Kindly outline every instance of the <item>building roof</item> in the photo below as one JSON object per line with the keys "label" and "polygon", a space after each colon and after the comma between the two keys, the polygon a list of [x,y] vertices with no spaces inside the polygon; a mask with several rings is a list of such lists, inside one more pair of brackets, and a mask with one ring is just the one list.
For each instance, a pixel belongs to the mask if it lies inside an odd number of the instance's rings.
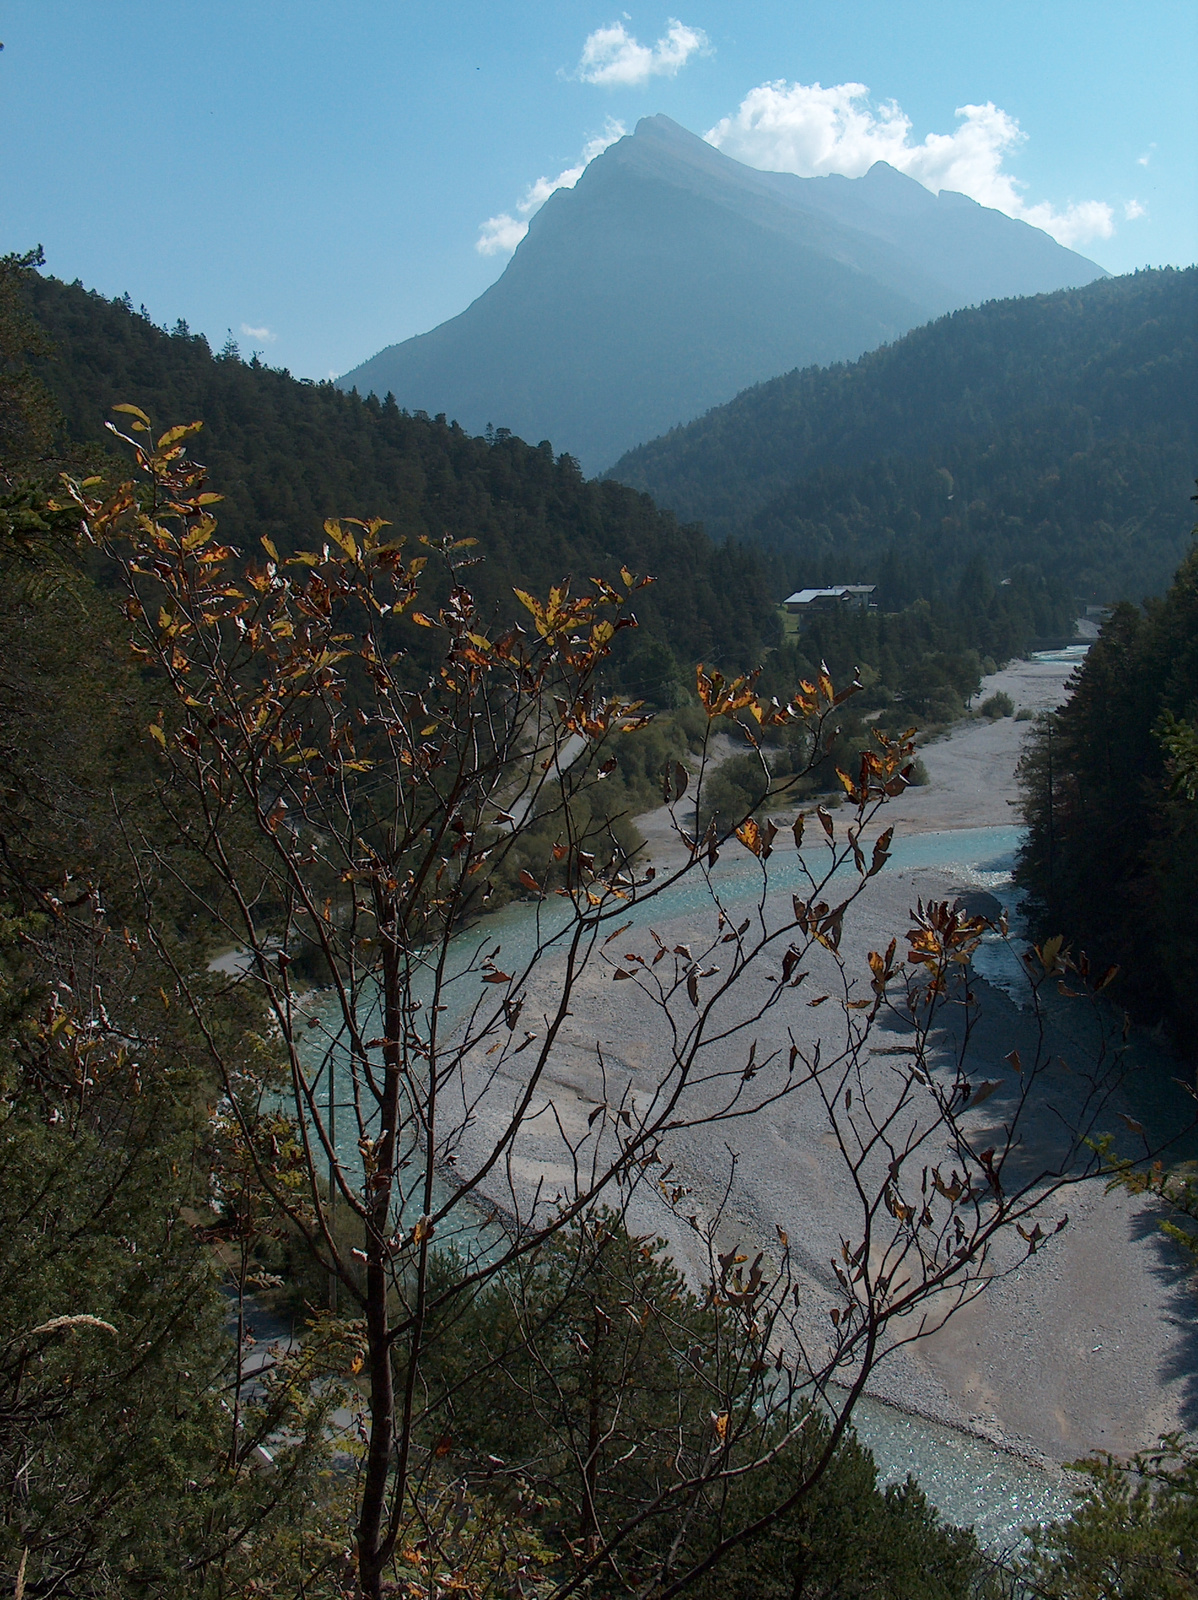
{"label": "building roof", "polygon": [[785,599],[784,604],[809,604],[820,598],[841,598],[847,595],[865,595],[874,593],[876,585],[840,585],[826,588],[808,588],[797,591]]}

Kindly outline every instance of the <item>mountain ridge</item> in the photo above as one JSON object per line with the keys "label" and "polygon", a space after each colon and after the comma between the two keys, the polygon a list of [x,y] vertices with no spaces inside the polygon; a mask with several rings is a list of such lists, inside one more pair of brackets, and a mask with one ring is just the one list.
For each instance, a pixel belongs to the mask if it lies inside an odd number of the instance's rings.
{"label": "mountain ridge", "polygon": [[579,457],[588,472],[608,465],[629,447],[727,400],[750,384],[796,367],[851,359],[946,311],[980,298],[1023,293],[1102,276],[1104,270],[1021,223],[946,192],[939,197],[882,163],[861,179],[805,179],[745,167],[663,116],[647,117],[588,166],[573,189],[558,189],[541,208],[501,277],[458,316],[413,339],[388,347],[337,380],[341,388],[394,395],[403,407],[447,414],[475,433],[494,423],[532,440],[546,435]]}
{"label": "mountain ridge", "polygon": [[[1149,270],[1050,295],[995,302],[954,312],[851,364],[782,374],[620,459],[607,475],[646,492],[685,520],[702,522],[713,538],[754,541],[774,551],[795,583],[874,581],[888,564],[919,562],[946,581],[980,550],[998,577],[1014,563],[1034,564],[1097,602],[1163,590],[1184,553],[1192,520],[1189,498],[1198,446],[1198,268]],[[937,489],[941,474],[958,481]]]}

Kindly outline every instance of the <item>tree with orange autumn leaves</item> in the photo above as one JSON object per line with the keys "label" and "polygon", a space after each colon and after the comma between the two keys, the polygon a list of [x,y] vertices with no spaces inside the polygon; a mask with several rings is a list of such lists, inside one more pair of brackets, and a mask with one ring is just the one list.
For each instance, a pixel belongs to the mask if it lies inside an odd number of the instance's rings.
{"label": "tree with orange autumn leaves", "polygon": [[[538,1593],[681,1593],[780,1524],[819,1489],[877,1361],[982,1292],[993,1242],[1017,1229],[1034,1252],[1062,1219],[1039,1220],[1061,1185],[1077,1178],[1108,1087],[1096,1074],[1048,1168],[1016,1173],[1013,1153],[1045,1063],[1012,1061],[1015,1113],[982,1150],[972,1112],[999,1087],[967,1076],[970,959],[990,925],[950,904],[919,905],[902,954],[895,937],[858,974],[841,947],[845,918],[889,859],[893,829],[875,830],[888,799],[905,788],[914,745],[880,736],[842,780],[847,824],[822,805],[785,827],[762,811],[698,829],[710,736],[693,771],[672,761],[661,776],[680,848],[661,870],[643,866],[584,802],[648,716],[604,686],[604,663],[643,579],[628,571],[537,597],[517,590],[521,621],[482,618],[466,583],[470,541],[410,549],[380,522],[327,521],[323,547],[284,560],[267,538],[256,560],[221,542],[203,471],[185,453],[198,423],[154,435],[147,415],[123,406],[139,477],[111,491],[94,479],[70,487],[87,537],[120,568],[136,654],[163,692],[149,735],[160,750],[162,830],[130,834],[153,940],[157,886],[186,890],[259,1003],[270,1070],[250,1072],[205,1025],[204,985],[159,941],[221,1082],[220,1124],[267,1208],[317,1268],[357,1345],[362,1407],[352,1552],[360,1594],[434,1593],[426,1551],[470,1510],[446,1485],[488,1493],[509,1469],[456,1467],[438,1351],[456,1318],[645,1190],[685,1219],[688,1188],[671,1177],[671,1140],[680,1128],[716,1130],[799,1096],[815,1096],[856,1207],[815,1337],[785,1228],[770,1252],[721,1248],[726,1218],[690,1219],[708,1268],[701,1294],[720,1359],[677,1353],[690,1409],[677,1425],[672,1458],[635,1504],[602,1498],[600,1432],[580,1457],[575,1534],[537,1576]],[[651,1085],[639,1094],[613,1076],[580,1126],[570,1122],[553,1097],[572,1002],[596,975],[635,985],[663,1041]],[[731,679],[699,667],[696,690],[711,732],[730,727],[754,750],[762,727],[804,727],[816,762],[849,695],[820,673],[783,704],[760,697],[754,674]],[[485,922],[490,887],[534,826],[551,841],[539,870],[521,867],[531,938],[496,941]],[[712,919],[700,942],[662,940],[645,913],[687,879],[704,883]],[[762,1025],[784,1019],[814,965],[826,989],[819,1038],[794,1027],[788,1051],[760,1046]],[[712,870],[729,847],[752,856],[758,889],[748,918],[732,917]],[[771,860],[789,837],[800,852],[812,830],[828,849],[797,854],[803,893],[771,893]],[[902,1059],[871,1068],[869,1038],[887,1015],[909,1028]],[[559,1156],[552,1183],[528,1179],[530,1141],[552,1122]],[[960,1052],[946,1061],[931,1039],[948,1012],[966,1017]],[[830,1409],[818,1450],[793,1457],[816,1399]],[[485,1386],[498,1358],[483,1350],[453,1386]],[[771,1487],[741,1516],[735,1489],[756,1474]],[[447,1593],[482,1581],[464,1569],[436,1579]],[[1064,970],[1056,951],[1041,963],[1046,980]],[[427,603],[431,562],[444,572]]]}

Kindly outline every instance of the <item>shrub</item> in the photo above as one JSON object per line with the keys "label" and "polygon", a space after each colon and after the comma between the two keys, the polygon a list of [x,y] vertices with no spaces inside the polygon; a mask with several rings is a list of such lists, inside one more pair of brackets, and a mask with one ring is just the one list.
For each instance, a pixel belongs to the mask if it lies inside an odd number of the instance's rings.
{"label": "shrub", "polygon": [[770,780],[759,758],[748,755],[732,756],[716,769],[702,786],[701,826],[705,827],[712,816],[716,816],[721,830],[727,832],[764,799]]}

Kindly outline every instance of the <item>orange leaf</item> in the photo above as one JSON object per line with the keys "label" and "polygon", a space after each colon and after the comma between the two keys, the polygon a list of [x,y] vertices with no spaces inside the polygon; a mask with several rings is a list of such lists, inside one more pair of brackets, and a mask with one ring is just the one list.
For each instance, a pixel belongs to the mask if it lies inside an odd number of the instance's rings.
{"label": "orange leaf", "polygon": [[755,856],[761,857],[763,846],[761,832],[755,820],[750,818],[735,830],[738,838]]}

